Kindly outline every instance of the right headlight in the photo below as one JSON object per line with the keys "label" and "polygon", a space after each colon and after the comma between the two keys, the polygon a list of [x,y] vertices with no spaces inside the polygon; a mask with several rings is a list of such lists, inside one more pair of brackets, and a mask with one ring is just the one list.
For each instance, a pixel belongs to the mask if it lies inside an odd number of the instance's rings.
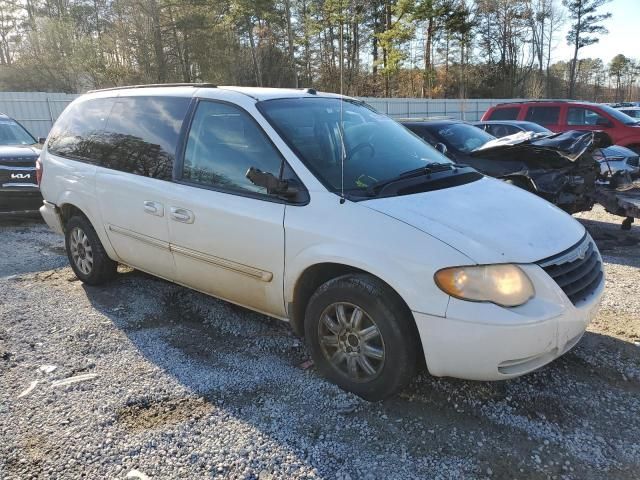
{"label": "right headlight", "polygon": [[500,264],[496,265],[466,266],[447,268],[437,271],[434,277],[438,287],[446,293],[454,297],[465,300],[484,302],[491,302],[501,306],[512,307],[522,305],[534,296],[535,292],[532,282],[522,269],[516,265],[510,264]]}

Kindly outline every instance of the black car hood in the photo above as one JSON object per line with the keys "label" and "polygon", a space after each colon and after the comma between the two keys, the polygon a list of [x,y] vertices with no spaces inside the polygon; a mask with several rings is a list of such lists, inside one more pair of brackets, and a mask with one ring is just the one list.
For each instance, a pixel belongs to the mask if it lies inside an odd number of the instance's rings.
{"label": "black car hood", "polygon": [[521,161],[535,163],[540,162],[550,168],[559,167],[568,161],[575,162],[582,157],[584,153],[594,149],[607,147],[612,144],[611,139],[605,132],[597,131],[577,131],[573,130],[552,135],[538,134],[531,135],[530,132],[524,132],[495,140],[488,143],[470,153],[474,157],[490,158],[494,160],[506,159],[510,160],[516,158]]}
{"label": "black car hood", "polygon": [[0,145],[0,159],[28,159],[37,158],[40,154],[40,149],[30,145],[19,146],[11,145]]}
{"label": "black car hood", "polygon": [[570,131],[557,134],[535,134],[524,132],[494,140],[471,152],[468,162],[471,166],[488,175],[508,181],[539,195],[570,213],[589,210],[593,204],[593,193],[600,170],[599,164],[592,155],[594,149],[611,145],[610,137],[606,133],[597,131]]}

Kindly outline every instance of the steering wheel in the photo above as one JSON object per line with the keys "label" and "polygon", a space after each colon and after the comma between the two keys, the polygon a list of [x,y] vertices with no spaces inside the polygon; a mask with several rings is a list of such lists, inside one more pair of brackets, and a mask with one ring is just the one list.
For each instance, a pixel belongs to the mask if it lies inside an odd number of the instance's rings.
{"label": "steering wheel", "polygon": [[357,145],[347,152],[345,158],[345,163],[349,161],[354,155],[360,151],[365,149],[369,149],[370,153],[369,158],[372,158],[375,154],[375,148],[371,143],[367,141],[368,142],[363,142]]}

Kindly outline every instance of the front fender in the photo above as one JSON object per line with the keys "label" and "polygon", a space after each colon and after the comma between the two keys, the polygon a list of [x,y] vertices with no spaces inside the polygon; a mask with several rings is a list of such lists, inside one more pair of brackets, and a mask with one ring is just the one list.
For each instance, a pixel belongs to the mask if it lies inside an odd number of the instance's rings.
{"label": "front fender", "polygon": [[[293,301],[297,282],[308,268],[320,264],[337,264],[356,268],[379,278],[396,291],[411,310],[441,316],[445,315],[449,297],[436,286],[433,276],[437,270],[449,266],[473,263],[470,259],[451,247],[415,228],[357,203],[346,202],[343,206],[334,201],[329,205],[322,205],[316,194],[311,204],[302,208],[287,208],[285,223],[286,238],[284,296],[286,305]],[[316,214],[315,209],[324,210],[324,215]],[[325,222],[313,221],[318,218],[327,218]]]}
{"label": "front fender", "polygon": [[[432,315],[444,316],[448,302],[449,297],[437,288],[432,279],[433,273],[414,262],[399,262],[388,256],[380,255],[380,252],[368,252],[354,247],[337,244],[323,244],[313,246],[301,252],[293,259],[288,262],[285,280],[285,300],[287,304],[293,301],[296,283],[307,269],[320,264],[337,264],[355,268],[368,273],[382,280],[395,290],[407,304],[411,310],[420,311],[427,311]],[[422,300],[429,298],[428,303]]]}

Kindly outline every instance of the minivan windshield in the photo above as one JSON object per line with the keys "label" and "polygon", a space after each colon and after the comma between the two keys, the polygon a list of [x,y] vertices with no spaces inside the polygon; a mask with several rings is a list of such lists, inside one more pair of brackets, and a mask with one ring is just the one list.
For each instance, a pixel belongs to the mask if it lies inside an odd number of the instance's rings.
{"label": "minivan windshield", "polygon": [[0,118],[0,145],[32,145],[37,143],[35,139],[18,123],[10,119]]}
{"label": "minivan windshield", "polygon": [[335,192],[341,191],[344,178],[344,192],[356,194],[375,184],[379,184],[397,177],[406,172],[426,167],[430,164],[452,165],[451,161],[400,124],[359,101],[326,97],[304,97],[267,100],[258,103],[259,109],[281,136],[325,186]]}

